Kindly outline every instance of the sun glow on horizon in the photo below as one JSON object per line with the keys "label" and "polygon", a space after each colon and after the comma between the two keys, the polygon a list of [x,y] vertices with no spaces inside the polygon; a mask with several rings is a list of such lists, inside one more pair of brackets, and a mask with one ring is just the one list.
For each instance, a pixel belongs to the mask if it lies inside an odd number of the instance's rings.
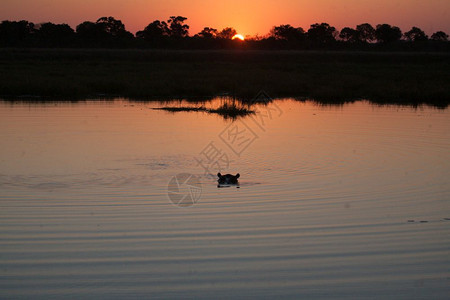
{"label": "sun glow on horizon", "polygon": [[239,34],[237,34],[233,36],[232,39],[233,40],[237,39],[243,41],[245,40],[243,39],[245,39],[243,35]]}
{"label": "sun glow on horizon", "polygon": [[2,0],[0,4],[0,20],[26,20],[37,24],[47,22],[68,24],[75,30],[77,25],[85,21],[95,22],[99,17],[110,16],[122,21],[128,31],[134,34],[142,30],[155,20],[166,21],[171,15],[187,17],[185,24],[190,26],[188,35],[193,36],[203,30],[205,26],[218,29],[232,26],[249,37],[263,36],[269,33],[274,26],[289,24],[295,27],[302,27],[306,32],[312,24],[325,22],[339,30],[345,27],[355,28],[358,24],[368,23],[374,26],[385,23],[398,27],[405,32],[416,26],[420,28],[430,35],[437,31],[450,32],[449,11],[448,1],[438,0],[422,1],[400,0],[382,0],[374,1],[346,0],[344,5],[331,0],[312,1],[302,0],[275,0],[221,1],[180,0],[172,1],[148,0],[125,1],[121,0],[94,0],[90,1],[68,0],[61,1],[45,0]]}

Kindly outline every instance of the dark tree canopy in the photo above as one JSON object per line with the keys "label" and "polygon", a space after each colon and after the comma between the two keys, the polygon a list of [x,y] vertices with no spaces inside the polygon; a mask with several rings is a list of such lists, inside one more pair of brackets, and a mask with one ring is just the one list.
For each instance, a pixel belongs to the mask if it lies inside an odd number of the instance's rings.
{"label": "dark tree canopy", "polygon": [[100,39],[104,39],[106,37],[106,33],[100,25],[96,23],[88,21],[85,21],[77,26],[76,29],[77,36],[84,40],[88,41],[92,41]]}
{"label": "dark tree canopy", "polygon": [[216,38],[217,34],[218,34],[218,30],[213,28],[208,27],[204,27],[202,31],[197,34],[198,37],[207,39],[211,39]]}
{"label": "dark tree canopy", "polygon": [[335,36],[337,32],[335,28],[326,23],[322,23],[320,24],[316,23],[316,24],[311,25],[309,31],[308,29],[307,35],[308,39],[313,42],[319,44],[325,44],[330,43],[335,41]]}
{"label": "dark tree canopy", "polygon": [[96,23],[101,27],[103,31],[112,36],[119,36],[123,35],[126,31],[125,26],[120,20],[116,20],[115,18],[111,17],[102,17],[98,19]]}
{"label": "dark tree canopy", "polygon": [[355,28],[345,27],[339,33],[336,28],[326,23],[320,23],[312,24],[306,33],[301,27],[295,27],[288,24],[284,24],[273,27],[268,35],[262,36],[248,37],[242,42],[231,41],[237,32],[233,27],[227,27],[220,30],[210,27],[205,27],[198,33],[193,36],[189,36],[189,26],[186,22],[187,18],[180,16],[172,16],[166,21],[155,20],[134,35],[127,31],[122,21],[111,17],[100,17],[96,22],[86,21],[76,26],[75,32],[68,24],[55,24],[48,22],[36,25],[27,21],[11,21],[7,20],[0,22],[0,47],[54,47],[135,48],[211,49],[296,49],[303,50],[314,49],[353,50],[375,50],[382,49],[393,50],[450,51],[449,37],[445,32],[437,31],[429,38],[419,27],[413,27],[403,35],[398,27],[387,24],[378,24],[375,29],[368,23],[359,24]]}
{"label": "dark tree canopy", "polygon": [[385,43],[390,43],[394,42],[399,41],[402,36],[402,33],[399,27],[388,25],[390,24],[380,24],[376,26],[375,35],[378,42]]}
{"label": "dark tree canopy", "polygon": [[69,45],[75,37],[75,33],[73,29],[69,25],[65,24],[54,24],[49,22],[41,24],[36,31],[37,36],[39,41],[39,44],[43,46],[60,46],[60,47]]}
{"label": "dark tree canopy", "polygon": [[217,35],[218,38],[223,39],[230,39],[237,34],[237,31],[233,28],[229,27],[225,27],[227,28],[222,29]]}
{"label": "dark tree canopy", "polygon": [[343,40],[347,42],[355,43],[360,41],[360,35],[359,31],[352,28],[346,27],[342,29],[339,35],[339,37]]}
{"label": "dark tree canopy", "polygon": [[136,33],[136,37],[139,38],[152,42],[159,41],[169,36],[169,29],[167,23],[163,21],[156,20],[148,25],[143,31],[139,31]]}
{"label": "dark tree canopy", "polygon": [[431,38],[433,41],[446,42],[449,40],[449,35],[442,31],[438,31],[434,33],[433,33],[431,37]]}
{"label": "dark tree canopy", "polygon": [[20,21],[10,21],[4,20],[0,25],[0,44],[7,46],[20,46],[27,39],[31,37],[35,30],[34,28],[34,24],[30,22],[24,20]]}
{"label": "dark tree canopy", "polygon": [[405,39],[408,41],[417,42],[426,41],[428,40],[428,36],[426,35],[424,31],[417,27],[412,27],[412,29],[404,34]]}
{"label": "dark tree canopy", "polygon": [[187,20],[187,18],[180,16],[171,16],[168,21],[170,32],[170,36],[174,38],[184,38],[188,36],[189,34],[189,25],[183,23]]}
{"label": "dark tree canopy", "polygon": [[375,30],[372,25],[371,25],[367,23],[364,23],[356,26],[356,30],[358,31],[358,36],[360,41],[366,43],[374,41],[376,38]]}
{"label": "dark tree canopy", "polygon": [[125,26],[121,21],[116,19],[112,17],[103,17],[98,19],[95,23],[87,21],[80,24],[76,27],[76,32],[83,45],[89,45],[97,47],[104,47],[108,46],[116,47],[125,46],[131,44],[135,36],[129,32],[125,30]]}
{"label": "dark tree canopy", "polygon": [[282,25],[273,27],[270,33],[270,36],[278,40],[295,41],[300,41],[304,39],[305,35],[303,28],[299,27],[300,28],[296,28],[288,24],[284,25]]}

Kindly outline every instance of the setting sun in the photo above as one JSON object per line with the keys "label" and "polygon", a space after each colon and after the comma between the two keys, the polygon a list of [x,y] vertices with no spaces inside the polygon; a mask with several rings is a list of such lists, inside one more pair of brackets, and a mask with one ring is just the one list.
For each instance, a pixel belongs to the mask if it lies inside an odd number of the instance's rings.
{"label": "setting sun", "polygon": [[232,39],[233,40],[238,39],[242,41],[244,41],[244,36],[240,34],[237,34],[233,36]]}

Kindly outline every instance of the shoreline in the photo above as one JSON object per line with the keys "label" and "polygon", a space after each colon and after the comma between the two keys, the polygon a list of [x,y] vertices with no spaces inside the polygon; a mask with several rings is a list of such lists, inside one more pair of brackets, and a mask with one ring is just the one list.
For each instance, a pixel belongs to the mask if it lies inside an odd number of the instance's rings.
{"label": "shoreline", "polygon": [[201,99],[227,95],[243,100],[249,100],[262,90],[273,98],[292,98],[309,99],[326,103],[343,103],[363,99],[382,104],[428,104],[436,106],[448,106],[450,102],[450,54],[439,52],[399,52],[305,51],[191,50],[125,50],[103,49],[0,49],[0,98],[11,98],[16,100],[27,96],[48,101],[55,99],[84,99],[92,97],[121,97],[133,99]]}

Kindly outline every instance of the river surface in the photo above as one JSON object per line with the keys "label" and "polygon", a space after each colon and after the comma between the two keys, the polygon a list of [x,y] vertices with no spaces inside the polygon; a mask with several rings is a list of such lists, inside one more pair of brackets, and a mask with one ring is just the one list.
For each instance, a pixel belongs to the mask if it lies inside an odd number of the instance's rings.
{"label": "river surface", "polygon": [[[133,102],[118,98],[114,101],[96,101],[53,103],[0,102],[0,299],[94,298],[98,299],[157,298],[227,299],[234,298],[302,298],[447,299],[450,294],[450,110],[429,107],[379,106],[364,102],[324,106],[308,101],[278,100],[266,106],[256,106],[257,114],[234,120],[203,112],[166,112],[152,107],[190,105],[186,103]],[[239,186],[218,188],[215,176],[219,173],[240,173]],[[202,104],[208,107],[220,105],[218,100]]]}

